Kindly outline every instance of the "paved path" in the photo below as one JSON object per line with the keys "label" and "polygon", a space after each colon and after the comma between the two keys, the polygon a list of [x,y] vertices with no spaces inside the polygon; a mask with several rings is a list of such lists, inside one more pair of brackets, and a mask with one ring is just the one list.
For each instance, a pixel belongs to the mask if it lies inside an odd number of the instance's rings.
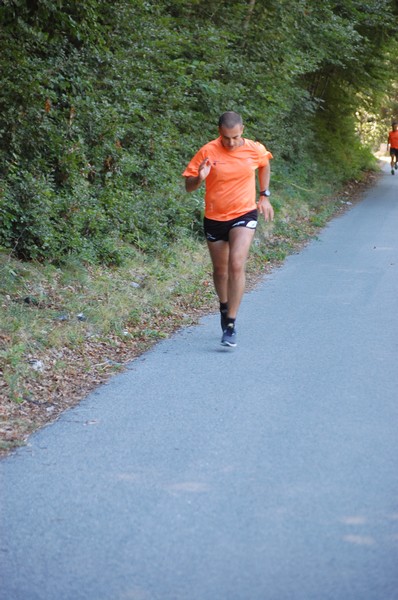
{"label": "paved path", "polygon": [[239,321],[239,347],[233,350],[220,347],[218,315],[203,318],[199,326],[185,329],[132,363],[128,371],[112,379],[55,423],[32,437],[28,446],[0,463],[0,600],[398,600],[398,177],[386,173],[365,200],[334,221],[301,254],[293,256],[244,299]]}

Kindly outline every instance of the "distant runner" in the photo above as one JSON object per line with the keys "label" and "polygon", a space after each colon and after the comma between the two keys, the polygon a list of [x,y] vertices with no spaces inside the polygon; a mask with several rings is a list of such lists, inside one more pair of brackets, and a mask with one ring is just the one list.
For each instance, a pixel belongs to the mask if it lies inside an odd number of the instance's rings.
{"label": "distant runner", "polygon": [[389,132],[387,150],[390,149],[391,163],[391,174],[394,175],[395,171],[398,167],[398,123],[395,121],[393,121],[392,126],[392,131]]}
{"label": "distant runner", "polygon": [[[242,137],[244,126],[241,116],[237,113],[230,111],[222,114],[219,120],[219,137],[204,145],[194,156],[183,173],[187,192],[196,191],[205,180],[205,205],[204,230],[213,266],[213,280],[220,304],[221,324],[223,332],[221,343],[226,346],[234,347],[238,343],[235,324],[238,311],[245,287],[245,267],[257,224],[258,212],[262,213],[266,221],[273,220],[274,214],[273,208],[269,200],[270,168],[269,161],[273,156],[262,144]],[[256,203],[256,169],[258,173],[260,190],[258,203]]]}

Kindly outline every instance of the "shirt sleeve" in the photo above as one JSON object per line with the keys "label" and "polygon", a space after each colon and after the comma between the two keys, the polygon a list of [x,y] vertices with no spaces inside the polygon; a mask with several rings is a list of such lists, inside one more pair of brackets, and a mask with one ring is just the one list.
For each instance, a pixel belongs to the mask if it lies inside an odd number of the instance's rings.
{"label": "shirt sleeve", "polygon": [[268,151],[264,145],[258,142],[256,142],[257,150],[258,148],[259,157],[258,161],[259,165],[259,167],[265,166],[269,160],[273,158],[273,155]]}
{"label": "shirt sleeve", "polygon": [[185,177],[194,177],[198,176],[199,170],[199,166],[203,159],[203,149],[201,148],[195,155],[188,164],[186,168],[182,174]]}

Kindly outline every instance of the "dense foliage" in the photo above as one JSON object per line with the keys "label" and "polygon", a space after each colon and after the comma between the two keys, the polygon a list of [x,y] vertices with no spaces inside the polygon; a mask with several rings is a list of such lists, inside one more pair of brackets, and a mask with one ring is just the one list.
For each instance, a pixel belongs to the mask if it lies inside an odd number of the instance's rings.
{"label": "dense foliage", "polygon": [[[320,3],[303,0],[117,0],[111,3],[103,0],[4,0],[0,8],[0,68],[3,75],[0,90],[0,245],[22,258],[60,262],[66,255],[75,254],[87,261],[120,262],[130,243],[146,252],[161,251],[169,242],[198,228],[201,211],[201,194],[185,195],[180,173],[196,148],[216,135],[217,116],[226,109],[243,113],[248,137],[260,139],[273,151],[275,180],[283,184],[284,173],[308,184],[321,173],[342,181],[366,166],[369,156],[357,134],[358,128],[375,144],[385,138],[398,95],[391,85],[398,72],[395,64],[397,7],[393,0],[325,0]],[[383,127],[371,126],[384,106]]]}

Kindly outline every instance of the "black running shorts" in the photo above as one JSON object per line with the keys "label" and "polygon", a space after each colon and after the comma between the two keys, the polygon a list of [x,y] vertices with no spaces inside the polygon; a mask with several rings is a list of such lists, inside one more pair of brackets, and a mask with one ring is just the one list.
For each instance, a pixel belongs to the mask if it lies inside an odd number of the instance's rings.
{"label": "black running shorts", "polygon": [[222,241],[229,241],[229,233],[231,229],[238,227],[244,227],[255,230],[257,225],[258,214],[257,210],[253,210],[234,219],[227,221],[220,221],[204,218],[204,231],[207,241],[211,242]]}
{"label": "black running shorts", "polygon": [[390,148],[390,156],[394,156],[398,158],[398,148]]}

